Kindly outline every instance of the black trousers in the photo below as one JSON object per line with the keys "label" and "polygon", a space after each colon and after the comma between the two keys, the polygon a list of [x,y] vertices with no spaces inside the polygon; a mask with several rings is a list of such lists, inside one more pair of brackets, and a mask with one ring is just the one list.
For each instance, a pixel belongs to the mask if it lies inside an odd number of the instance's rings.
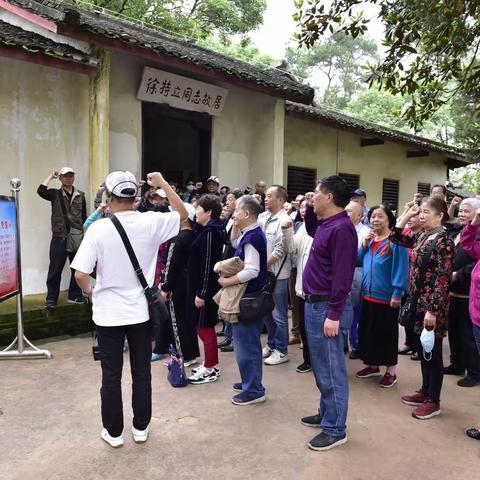
{"label": "black trousers", "polygon": [[310,356],[305,325],[305,301],[302,297],[297,297],[299,304],[298,312],[299,320],[299,326],[300,334],[303,346],[303,350],[302,351],[303,355],[304,363],[311,365]]}
{"label": "black trousers", "polygon": [[480,356],[477,350],[473,332],[473,328],[469,313],[469,298],[450,297],[450,305],[448,317],[448,335],[451,354],[450,359],[451,364],[460,369],[466,369],[468,375],[480,379]]}
{"label": "black trousers", "polygon": [[416,334],[417,345],[416,349],[421,361],[422,383],[421,391],[435,402],[440,402],[440,397],[443,381],[443,361],[442,352],[443,338],[436,338],[433,350],[432,350],[431,354],[424,352],[420,339],[420,335]]}
{"label": "black trousers", "polygon": [[[66,239],[62,237],[52,237],[49,250],[50,261],[47,279],[47,302],[57,303],[59,295],[62,272],[68,257],[70,264],[76,254],[66,251]],[[75,271],[71,268],[71,276],[68,294],[68,298],[72,300],[82,296],[82,292],[75,280],[74,275]]]}
{"label": "black trousers", "polygon": [[152,392],[151,385],[151,341],[152,331],[150,321],[139,324],[123,326],[107,327],[96,326],[101,360],[102,375],[101,398],[101,405],[102,423],[112,437],[117,437],[122,434],[124,425],[123,418],[123,409],[121,385],[123,362],[123,349],[125,337],[128,339],[131,372],[132,378],[132,391],[133,425],[137,430],[144,430],[149,425],[151,418],[151,396]]}

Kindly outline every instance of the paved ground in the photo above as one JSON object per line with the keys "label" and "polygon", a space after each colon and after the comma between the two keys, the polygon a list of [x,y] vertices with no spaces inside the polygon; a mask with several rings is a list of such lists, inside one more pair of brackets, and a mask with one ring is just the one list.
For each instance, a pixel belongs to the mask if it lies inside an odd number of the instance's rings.
{"label": "paved ground", "polygon": [[[294,367],[301,361],[301,352],[297,346],[291,348],[291,363],[265,368],[265,382],[268,398],[266,403],[247,407],[237,407],[230,403],[231,385],[239,379],[233,354],[221,354],[222,377],[216,383],[177,389],[171,388],[166,380],[165,366],[157,362],[153,367],[154,406],[150,440],[144,445],[135,445],[127,429],[124,448],[114,450],[100,440],[99,392],[100,368],[91,358],[91,339],[79,337],[45,342],[41,346],[51,349],[55,358],[50,360],[6,361],[0,363],[0,405],[4,413],[0,417],[0,479],[5,480],[181,479],[305,479],[340,480],[421,478],[425,480],[451,478],[458,480],[477,479],[480,465],[480,443],[464,436],[465,428],[480,421],[480,387],[463,389],[455,385],[456,378],[446,377],[443,399],[443,415],[428,421],[415,420],[410,416],[411,408],[400,403],[399,395],[419,387],[419,364],[402,357],[399,369],[399,383],[391,389],[379,389],[377,379],[357,380],[353,375],[362,363],[348,360],[351,390],[349,421],[349,444],[327,452],[311,452],[305,444],[317,431],[299,424],[300,416],[316,413],[318,394],[311,374],[297,374]],[[131,423],[129,375],[125,375],[124,387],[126,426]]]}

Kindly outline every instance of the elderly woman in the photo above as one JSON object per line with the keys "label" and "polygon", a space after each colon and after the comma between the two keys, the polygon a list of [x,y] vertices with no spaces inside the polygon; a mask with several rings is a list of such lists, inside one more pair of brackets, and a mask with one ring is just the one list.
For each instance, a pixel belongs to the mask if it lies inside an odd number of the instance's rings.
{"label": "elderly woman", "polygon": [[387,370],[380,381],[380,386],[386,388],[392,387],[397,381],[396,368],[398,357],[398,310],[407,285],[409,268],[408,253],[407,249],[391,242],[390,238],[391,232],[395,225],[396,220],[390,208],[384,205],[379,205],[371,208],[368,213],[368,220],[371,226],[372,230],[363,241],[358,251],[358,262],[363,265],[362,291],[363,300],[359,331],[360,357],[367,366],[356,374],[357,378],[367,378],[380,375],[380,365],[385,365]]}
{"label": "elderly woman", "polygon": [[[420,207],[416,204],[412,205],[399,222],[390,238],[393,242],[413,249],[409,281],[409,296],[400,316],[402,323],[413,322],[417,341],[417,351],[421,359],[422,387],[412,395],[404,395],[401,402],[417,407],[411,414],[418,419],[428,419],[440,414],[440,397],[443,380],[442,344],[446,329],[451,279],[455,254],[455,244],[446,234],[443,224],[448,219],[447,206],[444,200],[433,196],[423,201]],[[406,235],[401,231],[411,218],[418,215],[423,231],[421,235]],[[423,328],[434,331],[435,338],[432,352],[425,352],[420,338]]]}
{"label": "elderly woman", "polygon": [[187,307],[187,314],[197,327],[197,333],[204,345],[205,358],[204,362],[199,368],[192,370],[192,374],[189,378],[190,384],[198,384],[209,383],[217,380],[219,375],[218,360],[218,355],[215,326],[218,321],[218,307],[212,298],[218,292],[218,275],[213,271],[215,263],[222,259],[223,248],[226,238],[224,226],[220,218],[222,207],[221,203],[217,195],[209,194],[202,196],[197,202],[196,211],[197,235],[191,246],[187,274],[188,278],[186,299]]}
{"label": "elderly woman", "polygon": [[[480,243],[479,239],[480,229],[480,210],[477,210],[474,218],[471,223],[465,226],[461,238],[461,245],[464,249],[477,263],[471,273],[471,283],[469,295],[469,312],[472,323],[474,336],[479,354],[480,354],[480,261]],[[480,441],[480,430],[477,428],[469,428],[465,433],[470,437]]]}
{"label": "elderly woman", "polygon": [[[265,235],[257,220],[262,208],[258,201],[250,195],[246,195],[237,200],[234,215],[234,229],[232,233],[233,243],[236,248],[235,255],[245,262],[243,270],[231,277],[220,277],[219,282],[222,287],[227,287],[247,282],[246,294],[251,294],[262,290],[265,286],[267,278],[267,243]],[[232,403],[241,406],[248,405],[265,401],[265,389],[262,384],[262,369],[263,365],[262,352],[262,347],[260,338],[263,326],[263,317],[253,321],[232,323],[236,359],[240,370],[241,382],[233,385],[233,390],[238,393],[232,397]]]}
{"label": "elderly woman", "polygon": [[476,346],[471,319],[469,313],[469,297],[471,274],[476,262],[475,258],[467,253],[460,243],[460,238],[463,228],[473,220],[477,211],[480,207],[480,201],[474,198],[467,198],[462,201],[459,208],[458,223],[461,231],[455,230],[454,241],[457,247],[453,268],[452,281],[450,292],[450,305],[448,317],[448,337],[451,353],[450,358],[451,364],[444,369],[444,374],[457,375],[463,375],[466,369],[467,375],[457,382],[458,386],[465,387],[472,387],[480,383],[480,357]]}

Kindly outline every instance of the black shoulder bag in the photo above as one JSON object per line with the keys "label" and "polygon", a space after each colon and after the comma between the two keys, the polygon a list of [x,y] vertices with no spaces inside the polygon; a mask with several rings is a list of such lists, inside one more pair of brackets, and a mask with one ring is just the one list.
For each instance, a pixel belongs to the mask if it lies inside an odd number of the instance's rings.
{"label": "black shoulder bag", "polygon": [[267,277],[266,284],[262,290],[248,293],[240,299],[239,306],[239,322],[247,322],[261,319],[262,318],[272,312],[275,306],[273,298],[273,294],[279,275],[283,268],[288,256],[288,253],[284,258],[277,274],[275,275],[271,272],[267,272]]}
{"label": "black shoulder bag", "polygon": [[413,329],[416,319],[418,301],[420,297],[421,288],[420,286],[424,283],[426,275],[427,266],[436,244],[436,239],[433,239],[419,268],[420,270],[418,280],[417,279],[419,287],[414,295],[408,295],[406,300],[399,313],[399,323],[407,329]]}
{"label": "black shoulder bag", "polygon": [[168,310],[162,296],[160,294],[159,289],[155,286],[150,287],[147,282],[127,235],[122,225],[116,216],[112,215],[110,218],[118,232],[124,244],[126,250],[136,274],[143,288],[148,304],[150,320],[154,326],[159,327],[165,326],[165,329],[168,329],[169,319],[169,315]]}

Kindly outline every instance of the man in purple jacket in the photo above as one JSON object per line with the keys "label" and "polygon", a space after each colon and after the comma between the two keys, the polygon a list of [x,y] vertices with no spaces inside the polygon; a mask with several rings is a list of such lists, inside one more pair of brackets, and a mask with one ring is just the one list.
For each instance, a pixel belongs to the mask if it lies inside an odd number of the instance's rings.
{"label": "man in purple jacket", "polygon": [[314,375],[321,394],[320,407],[316,415],[302,418],[302,424],[312,427],[321,428],[322,432],[313,438],[308,445],[313,450],[325,451],[347,442],[346,423],[348,407],[348,380],[344,356],[344,346],[353,316],[350,293],[357,254],[357,233],[344,208],[349,202],[351,192],[346,182],[336,175],[319,180],[313,200],[313,206],[308,204],[305,216],[305,224],[308,234],[314,238],[313,243],[303,275],[303,284],[305,295],[305,324]]}

